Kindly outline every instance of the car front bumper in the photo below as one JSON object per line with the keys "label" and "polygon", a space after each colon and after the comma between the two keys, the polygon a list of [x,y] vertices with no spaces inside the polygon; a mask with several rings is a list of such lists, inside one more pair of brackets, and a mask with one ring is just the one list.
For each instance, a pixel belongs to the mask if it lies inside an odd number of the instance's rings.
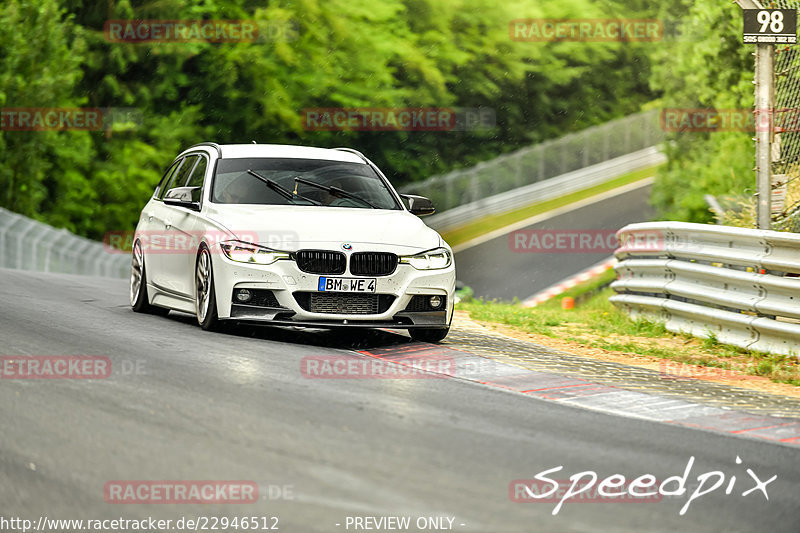
{"label": "car front bumper", "polygon": [[[336,327],[441,328],[448,327],[452,317],[455,286],[455,264],[440,270],[419,270],[408,264],[398,264],[393,274],[385,276],[355,276],[347,272],[326,277],[363,278],[376,280],[375,293],[339,293],[318,291],[319,278],[324,275],[302,272],[294,260],[280,260],[267,266],[232,261],[223,254],[217,245],[212,252],[212,259],[218,318],[246,322],[331,328]],[[362,301],[379,298],[381,302],[377,312],[332,312],[330,304],[325,312],[314,312],[309,305],[311,294],[323,295],[336,305],[337,301],[346,302],[355,299]],[[234,291],[238,289],[248,289],[260,292],[270,291],[274,298],[255,306],[234,301]],[[424,305],[430,296],[443,296],[444,302],[437,310]]]}

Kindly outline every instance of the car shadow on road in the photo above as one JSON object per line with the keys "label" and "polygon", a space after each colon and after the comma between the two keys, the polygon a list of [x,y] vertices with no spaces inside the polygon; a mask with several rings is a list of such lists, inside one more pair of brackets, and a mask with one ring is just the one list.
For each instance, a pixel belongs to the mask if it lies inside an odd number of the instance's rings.
{"label": "car shadow on road", "polygon": [[[329,329],[274,326],[237,323],[226,324],[223,330],[215,334],[253,338],[275,342],[282,342],[339,349],[360,350],[406,344],[412,341],[408,335],[396,330],[361,328],[333,328]],[[196,318],[192,315],[171,311],[167,318],[198,328]]]}

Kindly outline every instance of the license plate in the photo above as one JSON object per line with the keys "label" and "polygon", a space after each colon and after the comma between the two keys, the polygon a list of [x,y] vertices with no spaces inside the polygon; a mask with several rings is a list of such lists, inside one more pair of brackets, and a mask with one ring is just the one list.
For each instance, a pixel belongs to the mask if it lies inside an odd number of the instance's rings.
{"label": "license plate", "polygon": [[349,278],[319,277],[318,291],[323,292],[351,292],[374,293],[376,289],[376,278]]}

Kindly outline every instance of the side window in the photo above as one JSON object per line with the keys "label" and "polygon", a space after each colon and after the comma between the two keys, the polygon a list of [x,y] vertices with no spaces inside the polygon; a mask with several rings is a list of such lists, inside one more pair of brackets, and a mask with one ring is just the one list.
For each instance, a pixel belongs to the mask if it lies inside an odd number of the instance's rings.
{"label": "side window", "polygon": [[170,181],[165,183],[163,187],[159,192],[159,199],[163,199],[164,195],[169,189],[182,186],[186,181],[199,156],[191,155],[184,158],[182,163],[178,169],[173,175]]}
{"label": "side window", "polygon": [[165,177],[160,186],[157,197],[161,201],[165,195],[166,191],[170,189],[175,180],[176,175],[179,173],[184,166],[185,158],[184,158],[175,163],[173,171],[169,175]]}
{"label": "side window", "polygon": [[185,187],[202,187],[207,166],[207,158],[201,155],[197,164],[186,182]]}
{"label": "side window", "polygon": [[179,166],[180,164],[180,160],[174,162],[167,170],[162,177],[153,195],[159,198],[159,199],[163,198],[163,194],[166,189],[166,186],[170,181],[173,175]]}

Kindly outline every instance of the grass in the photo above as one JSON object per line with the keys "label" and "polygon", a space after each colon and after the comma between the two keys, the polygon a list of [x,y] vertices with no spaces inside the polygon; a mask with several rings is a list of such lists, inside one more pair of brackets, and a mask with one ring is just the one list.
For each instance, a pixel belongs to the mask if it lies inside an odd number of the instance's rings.
{"label": "grass", "polygon": [[[534,308],[524,308],[517,303],[486,302],[471,299],[471,289],[462,290],[463,301],[457,305],[458,309],[467,311],[474,320],[505,325],[522,331],[568,341],[581,346],[663,359],[697,366],[735,370],[750,375],[766,377],[775,382],[800,386],[800,364],[796,357],[778,355],[744,349],[720,343],[711,331],[706,338],[669,332],[663,323],[632,319],[612,305],[607,299],[614,293],[607,285],[615,278],[614,270],[609,271],[574,287]],[[445,240],[453,247],[487,233],[529,218],[652,176],[659,167],[655,166],[618,177],[606,183],[505,213],[488,216],[442,234]],[[575,308],[567,311],[561,308],[561,299],[568,296],[575,298]]]}
{"label": "grass", "polygon": [[[800,365],[796,357],[771,354],[744,349],[720,343],[714,334],[704,338],[697,338],[687,334],[678,334],[667,331],[663,323],[632,319],[612,305],[607,299],[614,293],[610,288],[597,289],[615,277],[612,269],[604,275],[573,288],[569,291],[534,308],[525,308],[517,304],[512,304],[474,300],[459,303],[457,308],[468,312],[471,318],[478,321],[506,325],[522,331],[568,341],[586,347],[664,359],[680,363],[738,371],[746,374],[766,377],[775,382],[800,386]],[[573,296],[576,300],[575,309],[565,310],[559,306],[562,296]]]}
{"label": "grass", "polygon": [[589,298],[609,285],[616,279],[616,272],[612,269],[608,269],[607,271],[575,286],[568,289],[556,297],[546,301],[542,305],[550,307],[555,306],[560,308],[560,302],[562,298],[568,297],[572,297],[577,304]]}
{"label": "grass", "polygon": [[649,168],[629,173],[602,184],[582,190],[560,197],[530,205],[513,211],[485,217],[481,219],[442,233],[443,238],[451,246],[456,246],[487,233],[526,219],[614,189],[649,177],[654,175],[659,166]]}

